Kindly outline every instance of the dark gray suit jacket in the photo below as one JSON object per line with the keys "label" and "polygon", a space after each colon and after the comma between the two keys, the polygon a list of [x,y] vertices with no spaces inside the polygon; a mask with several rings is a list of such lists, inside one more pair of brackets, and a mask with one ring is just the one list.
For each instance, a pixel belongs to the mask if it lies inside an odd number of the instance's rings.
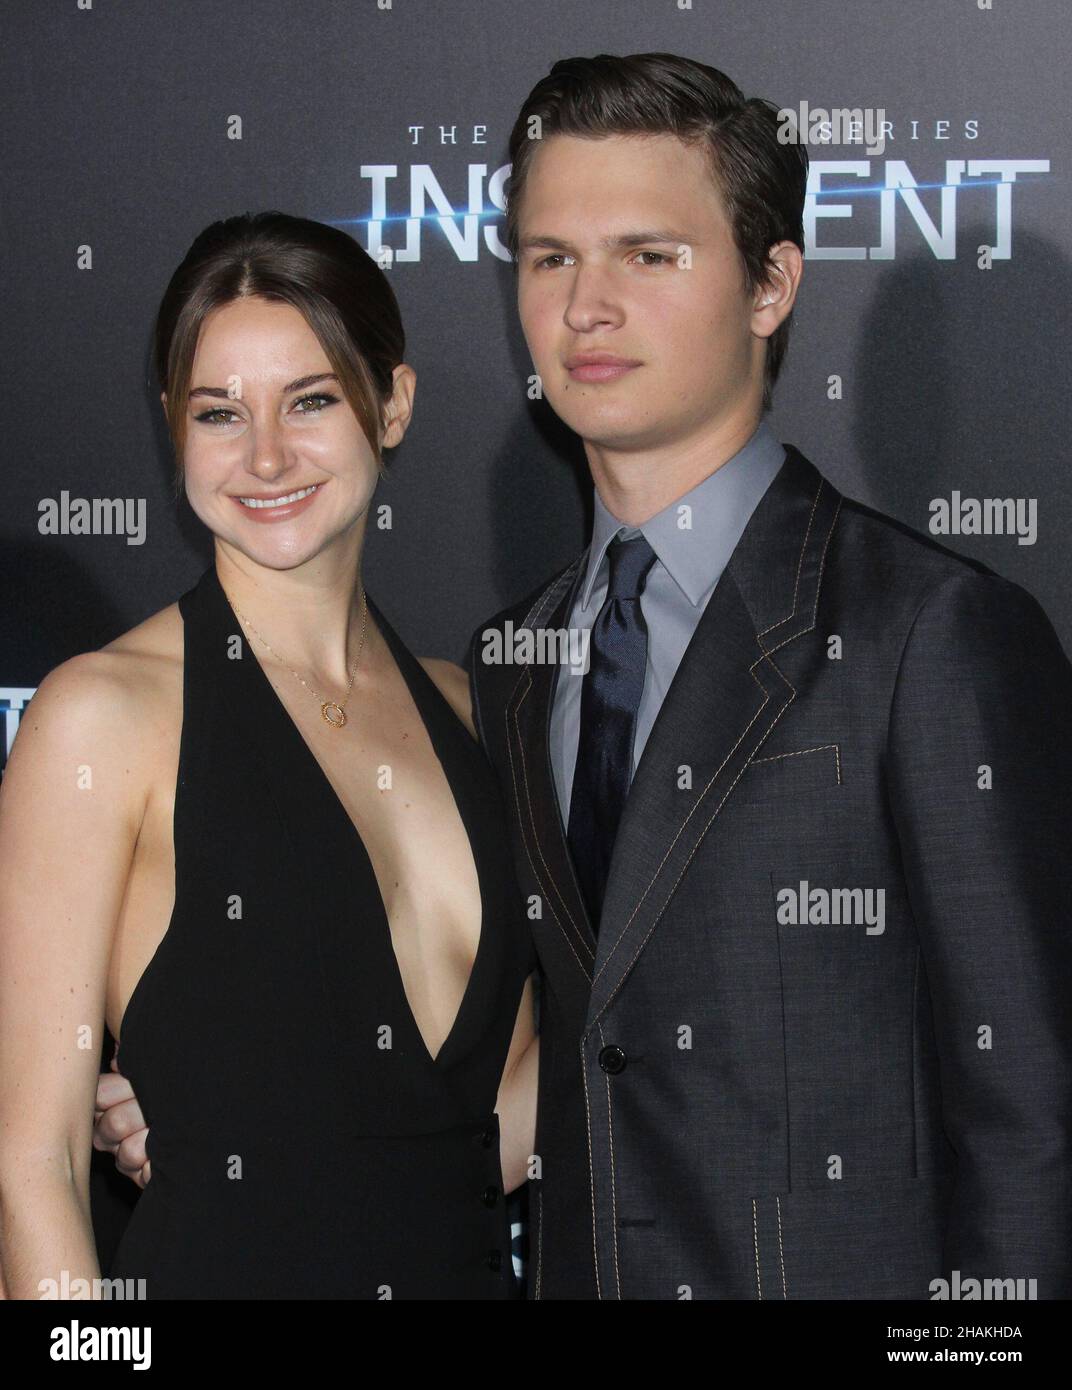
{"label": "dark gray suit jacket", "polygon": [[790,445],[785,463],[749,523],[687,649],[636,771],[619,830],[597,942],[580,896],[560,819],[547,751],[555,665],[486,664],[484,635],[491,627],[562,627],[584,559],[475,633],[470,658],[475,715],[512,819],[516,862],[541,964],[538,1152],[542,1176],[531,1184],[530,1293],[537,1298],[930,1299],[935,1279],[1035,1280],[1038,1298],[1072,1296],[1070,829],[1072,670],[1041,607],[1018,586],[841,494]]}

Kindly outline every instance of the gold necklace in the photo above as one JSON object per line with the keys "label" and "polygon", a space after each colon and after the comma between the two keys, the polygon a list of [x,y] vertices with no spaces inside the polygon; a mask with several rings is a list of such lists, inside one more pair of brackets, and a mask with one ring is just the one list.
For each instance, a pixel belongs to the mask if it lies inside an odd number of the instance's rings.
{"label": "gold necklace", "polygon": [[347,722],[344,706],[350,695],[365,642],[367,611],[365,592],[362,585],[361,595],[362,603],[362,623],[357,655],[342,704],[327,699],[321,694],[313,690],[298,672],[275,650],[242,613],[226,593],[230,605],[242,622],[248,626],[270,652],[277,657],[315,698],[321,702],[321,713],[324,721],[334,728],[343,728]]}

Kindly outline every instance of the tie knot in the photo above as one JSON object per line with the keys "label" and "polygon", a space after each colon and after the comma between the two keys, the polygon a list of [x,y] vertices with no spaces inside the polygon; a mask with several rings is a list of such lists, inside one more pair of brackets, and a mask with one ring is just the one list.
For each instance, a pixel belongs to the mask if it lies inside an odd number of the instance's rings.
{"label": "tie knot", "polygon": [[641,533],[627,540],[617,535],[608,548],[609,576],[607,598],[614,600],[637,599],[642,592],[647,575],[656,558],[655,552]]}

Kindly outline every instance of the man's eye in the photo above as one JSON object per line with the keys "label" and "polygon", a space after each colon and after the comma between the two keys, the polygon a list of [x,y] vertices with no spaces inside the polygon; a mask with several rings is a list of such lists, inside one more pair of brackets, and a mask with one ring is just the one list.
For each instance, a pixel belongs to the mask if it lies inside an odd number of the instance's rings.
{"label": "man's eye", "polygon": [[[652,251],[639,251],[636,258],[647,257],[654,258],[644,263],[651,265],[656,264],[670,264],[674,258],[666,254]],[[554,253],[536,262],[537,268],[544,267],[550,267],[553,262],[562,262],[566,257],[564,253]]]}
{"label": "man's eye", "polygon": [[314,408],[300,411],[298,413],[313,414],[318,413],[326,406],[336,402],[339,398],[329,393],[315,393],[301,398],[295,403],[296,407],[311,402],[320,402]]}

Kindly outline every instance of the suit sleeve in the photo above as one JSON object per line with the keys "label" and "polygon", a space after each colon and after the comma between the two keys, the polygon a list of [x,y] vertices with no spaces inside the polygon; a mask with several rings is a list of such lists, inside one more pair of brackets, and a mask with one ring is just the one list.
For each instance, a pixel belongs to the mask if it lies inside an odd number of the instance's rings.
{"label": "suit sleeve", "polygon": [[1072,876],[1069,851],[1072,768],[1072,671],[1049,621],[1033,597],[1008,580],[974,571],[945,581],[923,603],[905,643],[892,701],[886,753],[890,802],[931,997],[938,1049],[944,1128],[958,1156],[942,1274],[981,1279],[1035,1278],[1038,1298],[1072,1297]]}

